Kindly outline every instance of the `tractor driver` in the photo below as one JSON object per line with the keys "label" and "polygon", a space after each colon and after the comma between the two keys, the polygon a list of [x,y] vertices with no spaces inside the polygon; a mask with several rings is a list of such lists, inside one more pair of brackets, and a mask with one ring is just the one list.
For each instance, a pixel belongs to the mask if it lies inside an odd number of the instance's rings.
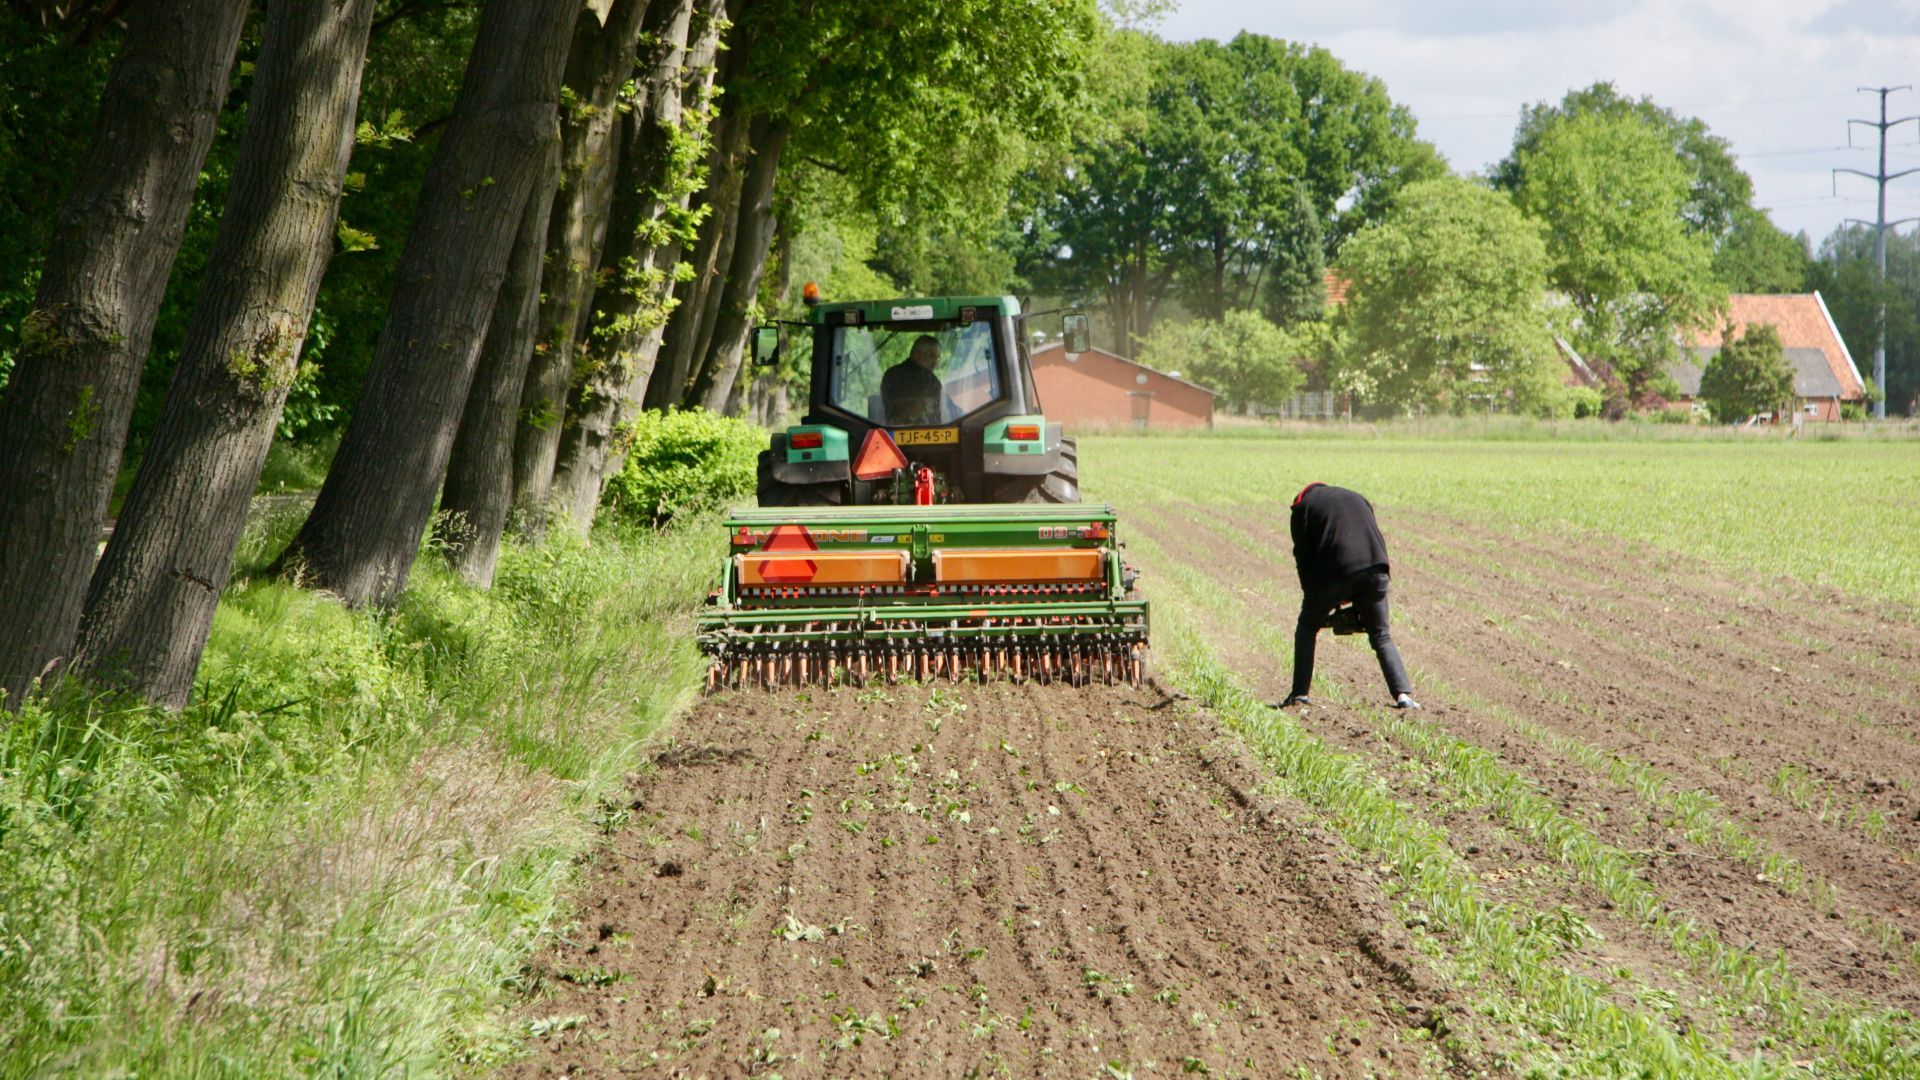
{"label": "tractor driver", "polygon": [[908,357],[885,372],[881,381],[881,397],[887,424],[936,424],[942,421],[943,382],[933,370],[940,359],[940,344],[934,336],[923,334],[916,339]]}

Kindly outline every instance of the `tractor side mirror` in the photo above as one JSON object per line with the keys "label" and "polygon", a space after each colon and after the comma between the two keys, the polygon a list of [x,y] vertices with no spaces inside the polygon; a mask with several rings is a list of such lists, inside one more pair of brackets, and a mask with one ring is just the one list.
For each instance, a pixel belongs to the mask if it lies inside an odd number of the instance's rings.
{"label": "tractor side mirror", "polygon": [[772,367],[778,363],[781,350],[780,327],[771,325],[756,327],[754,331],[752,352],[754,367]]}
{"label": "tractor side mirror", "polygon": [[1068,355],[1077,355],[1088,351],[1090,347],[1090,320],[1086,314],[1067,314],[1062,319],[1064,350]]}

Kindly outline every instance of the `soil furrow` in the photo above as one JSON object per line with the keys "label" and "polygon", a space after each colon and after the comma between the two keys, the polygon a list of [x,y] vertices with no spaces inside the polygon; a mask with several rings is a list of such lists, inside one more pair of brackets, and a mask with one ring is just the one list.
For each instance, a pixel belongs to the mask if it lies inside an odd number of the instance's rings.
{"label": "soil furrow", "polygon": [[1465,1067],[1438,1050],[1425,1026],[1446,1001],[1370,876],[1275,803],[1242,806],[1217,780],[1224,734],[1205,717],[1144,708],[1145,689],[948,685],[718,695],[681,721],[676,747],[635,780],[636,821],[613,835],[584,882],[582,932],[541,958],[542,987],[521,1012],[540,1035],[517,1074],[608,1073],[648,1065],[665,1075],[1092,1075],[1105,1068],[1210,1069],[1214,1075],[1273,1076],[1304,1066],[1326,1076],[1453,1074]]}
{"label": "soil furrow", "polygon": [[[1796,973],[1813,988],[1887,1005],[1912,1006],[1917,996],[1910,969],[1881,942],[1758,879],[1752,870],[1695,846],[1637,797],[1492,720],[1441,699],[1429,700],[1429,715],[1451,733],[1499,754],[1506,766],[1530,778],[1569,813],[1588,821],[1597,837],[1625,851],[1645,853],[1642,873],[1678,912],[1691,913],[1731,944],[1752,946],[1767,956],[1776,948],[1788,951]],[[1414,668],[1444,672],[1448,683],[1495,696],[1510,685],[1519,647],[1502,635],[1485,635],[1427,617],[1419,634],[1396,634]],[[1888,862],[1883,851],[1862,865],[1856,855],[1865,845],[1852,837],[1812,836],[1781,817],[1754,823],[1769,827],[1764,834],[1796,856],[1806,847],[1818,858],[1808,869],[1838,872],[1843,899],[1879,919],[1904,921],[1912,916],[1898,890],[1896,873],[1884,876],[1888,887],[1860,891],[1880,879],[1875,871]],[[1294,613],[1293,600],[1275,598],[1273,567],[1207,528],[1182,524],[1178,539],[1262,619],[1285,634]],[[1315,709],[1304,720],[1337,746],[1373,757],[1381,774],[1391,774],[1404,763],[1404,750],[1379,742],[1367,722],[1338,709]],[[1371,700],[1379,694],[1379,672],[1362,638],[1340,639],[1336,647],[1323,635],[1319,671]],[[1285,661],[1263,648],[1239,646],[1244,672],[1266,692],[1278,696],[1288,685]],[[1403,588],[1396,573],[1396,612],[1422,605],[1419,573]],[[1543,702],[1520,702],[1533,720],[1579,728],[1578,719],[1543,711]],[[1570,895],[1565,898],[1590,919],[1605,906]],[[1170,526],[1135,515],[1134,524],[1156,538]],[[1418,538],[1399,537],[1395,553],[1403,558],[1421,548]],[[1484,835],[1469,829],[1457,848],[1482,847]],[[1222,655],[1234,655],[1234,639],[1220,638]],[[1662,765],[1686,765],[1684,757]],[[1461,828],[1457,815],[1445,824]]]}

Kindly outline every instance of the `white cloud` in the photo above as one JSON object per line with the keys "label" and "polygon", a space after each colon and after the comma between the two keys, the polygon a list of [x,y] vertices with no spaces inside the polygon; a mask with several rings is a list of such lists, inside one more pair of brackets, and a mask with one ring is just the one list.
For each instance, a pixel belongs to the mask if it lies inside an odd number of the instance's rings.
{"label": "white cloud", "polygon": [[[1920,0],[1642,0],[1612,6],[1559,0],[1492,0],[1471,4],[1422,4],[1412,0],[1363,0],[1345,5],[1289,1],[1250,5],[1241,0],[1185,0],[1159,29],[1169,39],[1228,38],[1243,30],[1325,45],[1351,67],[1382,78],[1394,98],[1412,108],[1422,130],[1460,171],[1481,171],[1505,155],[1522,105],[1559,99],[1567,90],[1609,79],[1630,96],[1646,95],[1682,114],[1699,116],[1732,145],[1756,183],[1756,199],[1784,229],[1808,232],[1816,242],[1844,218],[1872,216],[1873,184],[1843,177],[1835,194],[1831,167],[1874,168],[1871,152],[1845,150],[1847,118],[1877,115],[1878,98],[1854,93],[1858,86],[1920,82]],[[1920,174],[1890,188],[1890,218],[1920,213]],[[1920,164],[1920,125],[1897,130],[1889,169]],[[1920,92],[1893,95],[1892,114],[1920,113]],[[1874,132],[1857,128],[1853,141],[1868,146]]]}

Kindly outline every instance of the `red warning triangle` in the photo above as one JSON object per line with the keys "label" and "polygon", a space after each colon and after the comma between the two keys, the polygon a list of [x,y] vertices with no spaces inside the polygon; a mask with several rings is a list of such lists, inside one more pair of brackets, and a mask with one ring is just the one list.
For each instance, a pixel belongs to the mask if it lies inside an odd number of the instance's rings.
{"label": "red warning triangle", "polygon": [[[770,583],[787,584],[802,584],[812,581],[818,570],[817,562],[806,558],[787,558],[766,561],[761,568],[762,579]],[[761,551],[776,554],[814,552],[819,549],[805,526],[794,524],[781,524],[774,527]]]}
{"label": "red warning triangle", "polygon": [[897,470],[906,468],[909,463],[888,432],[882,428],[874,428],[869,431],[863,441],[855,462],[853,471],[855,478],[865,481],[882,479],[890,476]]}

